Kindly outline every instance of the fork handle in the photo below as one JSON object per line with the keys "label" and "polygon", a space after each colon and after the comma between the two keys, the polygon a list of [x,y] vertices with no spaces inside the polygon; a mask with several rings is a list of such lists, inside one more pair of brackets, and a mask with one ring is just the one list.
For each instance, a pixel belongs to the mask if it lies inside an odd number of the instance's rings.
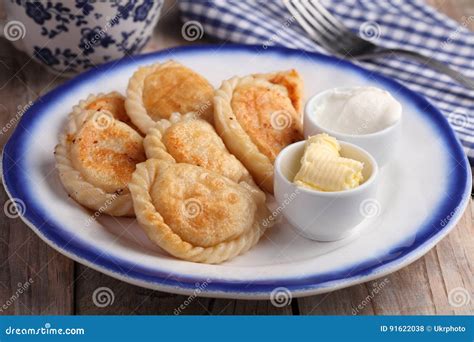
{"label": "fork handle", "polygon": [[357,60],[364,60],[371,59],[382,56],[394,54],[404,55],[412,58],[420,62],[449,76],[467,88],[474,90],[474,80],[465,76],[461,73],[453,69],[444,63],[438,61],[434,59],[420,54],[412,51],[401,49],[381,49],[370,53],[364,54],[357,56],[352,57]]}

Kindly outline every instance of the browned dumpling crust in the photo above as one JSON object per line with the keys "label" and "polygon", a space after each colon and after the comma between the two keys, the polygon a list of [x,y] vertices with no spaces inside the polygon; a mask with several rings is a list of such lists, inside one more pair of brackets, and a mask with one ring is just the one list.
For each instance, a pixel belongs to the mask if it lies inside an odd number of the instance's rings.
{"label": "browned dumpling crust", "polygon": [[101,96],[98,96],[85,106],[85,110],[107,111],[113,115],[117,119],[123,122],[130,122],[130,119],[127,114],[125,108],[125,98],[121,95],[115,92]]}
{"label": "browned dumpling crust", "polygon": [[[155,181],[150,192],[153,203],[171,229],[185,241],[197,246],[208,247],[234,239],[244,233],[251,228],[256,209],[256,205],[249,191],[236,183],[208,172],[204,169],[183,163],[178,163],[166,168]],[[195,203],[196,208],[193,212],[191,205],[186,208],[186,200],[190,204]]]}
{"label": "browned dumpling crust", "polygon": [[286,93],[266,82],[249,82],[236,88],[234,91],[231,102],[231,106],[237,120],[242,127],[247,133],[252,141],[256,144],[259,150],[273,162],[277,155],[281,150],[285,146],[301,139],[301,128],[298,115],[295,111],[289,98]]}
{"label": "browned dumpling crust", "polygon": [[236,182],[244,181],[250,184],[254,185],[252,178],[248,171],[238,159],[228,151],[225,145],[211,124],[199,118],[193,113],[188,113],[185,115],[174,113],[169,120],[162,120],[158,122],[154,128],[149,131],[144,140],[144,146],[148,158],[160,158],[165,150],[176,162],[196,165],[220,174]]}
{"label": "browned dumpling crust", "polygon": [[280,85],[274,84],[264,79],[251,76],[241,78],[237,77],[224,81],[214,98],[215,114],[214,120],[216,130],[223,140],[230,152],[234,154],[245,166],[249,171],[258,185],[268,192],[273,193],[273,163],[279,152],[286,146],[303,138],[301,116],[296,111],[288,95],[287,89]]}
{"label": "browned dumpling crust", "polygon": [[258,78],[263,78],[269,81],[269,82],[283,86],[287,91],[290,99],[295,109],[298,114],[302,115],[303,108],[304,86],[304,81],[296,69],[291,69],[286,71],[279,71],[271,73],[261,74],[255,74],[254,76]]}
{"label": "browned dumpling crust", "polygon": [[73,109],[69,116],[69,119],[74,116],[79,116],[83,115],[83,112],[90,110],[100,112],[106,112],[112,115],[116,119],[127,124],[134,129],[137,130],[137,129],[133,124],[125,108],[125,97],[118,92],[114,91],[108,93],[90,94],[86,99],[79,101],[79,103],[73,107]]}
{"label": "browned dumpling crust", "polygon": [[145,159],[142,137],[136,132],[125,124],[119,121],[111,121],[109,127],[101,127],[93,119],[85,122],[77,133],[69,137],[71,139],[70,150],[72,163],[90,183],[101,188],[107,192],[113,193],[117,191],[121,191],[126,188],[137,163],[144,161]]}
{"label": "browned dumpling crust", "polygon": [[135,212],[140,225],[144,229],[151,241],[176,257],[190,261],[208,263],[220,263],[245,252],[257,243],[265,230],[264,219],[270,214],[261,196],[246,183],[239,184],[221,175],[198,166],[155,159],[150,159],[138,165],[129,186],[133,199]]}
{"label": "browned dumpling crust", "polygon": [[143,146],[143,138],[128,125],[114,118],[110,112],[104,110],[98,111],[90,110],[71,117],[65,132],[60,138],[60,142],[55,148],[56,163],[60,178],[69,195],[85,207],[115,216],[134,216],[133,207],[128,185],[137,163],[142,162],[146,159]]}
{"label": "browned dumpling crust", "polygon": [[134,74],[130,80],[127,90],[127,98],[125,104],[128,113],[129,113],[134,124],[145,134],[154,126],[155,122],[161,119],[167,119],[175,112],[183,113],[194,112],[201,118],[209,122],[213,122],[213,102],[214,88],[205,78],[189,68],[174,61],[169,61],[163,64],[157,63],[150,66],[139,68]]}

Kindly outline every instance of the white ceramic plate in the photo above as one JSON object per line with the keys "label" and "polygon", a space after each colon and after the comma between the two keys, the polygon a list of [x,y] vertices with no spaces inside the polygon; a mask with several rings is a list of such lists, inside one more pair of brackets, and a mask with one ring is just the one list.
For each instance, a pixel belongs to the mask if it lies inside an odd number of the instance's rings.
{"label": "white ceramic plate", "polygon": [[[198,286],[200,295],[235,298],[268,298],[276,287],[286,288],[295,296],[305,296],[334,290],[380,277],[407,265],[423,255],[453,228],[467,205],[471,187],[471,176],[466,157],[448,124],[439,111],[422,98],[393,81],[340,60],[315,54],[280,48],[259,49],[253,46],[228,45],[223,47],[201,46],[168,50],[108,64],[79,76],[36,101],[24,116],[4,149],[3,160],[4,183],[8,193],[18,203],[23,219],[43,240],[62,253],[79,262],[124,281],[148,288],[183,294],[195,293]],[[325,89],[342,86],[373,85],[390,91],[403,105],[402,139],[400,152],[393,161],[381,170],[377,201],[364,210],[375,215],[363,223],[355,236],[338,242],[320,243],[307,240],[297,235],[287,223],[281,221],[249,252],[221,265],[208,265],[181,261],[167,255],[148,241],[135,220],[103,216],[89,224],[91,213],[69,198],[60,183],[54,164],[53,150],[71,107],[89,94],[117,90],[124,93],[130,76],[139,66],[170,59],[177,60],[207,77],[214,86],[219,86],[221,81],[232,76],[294,68],[304,77],[306,98]]]}

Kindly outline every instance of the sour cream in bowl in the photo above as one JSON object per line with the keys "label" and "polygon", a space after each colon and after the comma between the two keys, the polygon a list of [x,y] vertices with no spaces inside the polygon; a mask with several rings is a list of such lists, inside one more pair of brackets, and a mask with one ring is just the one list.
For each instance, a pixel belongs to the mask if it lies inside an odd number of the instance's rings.
{"label": "sour cream in bowl", "polygon": [[402,108],[399,102],[387,91],[375,87],[366,86],[360,87],[333,88],[322,92],[312,97],[306,104],[304,118],[304,133],[306,137],[321,133],[326,133],[340,140],[349,142],[362,147],[372,154],[380,166],[384,165],[395,155],[399,141],[400,130],[402,118]]}

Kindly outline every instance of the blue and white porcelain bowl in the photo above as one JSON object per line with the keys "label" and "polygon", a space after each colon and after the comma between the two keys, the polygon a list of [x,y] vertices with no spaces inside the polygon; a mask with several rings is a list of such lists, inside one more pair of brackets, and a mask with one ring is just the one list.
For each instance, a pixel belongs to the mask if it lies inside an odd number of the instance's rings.
{"label": "blue and white porcelain bowl", "polygon": [[37,61],[47,66],[53,72],[63,74],[71,74],[78,73],[102,63],[137,53],[143,48],[152,35],[153,29],[158,20],[162,6],[163,0],[90,1],[84,0],[56,1],[58,0],[44,1],[6,0],[5,5],[7,15],[2,34],[19,49],[25,52]]}

